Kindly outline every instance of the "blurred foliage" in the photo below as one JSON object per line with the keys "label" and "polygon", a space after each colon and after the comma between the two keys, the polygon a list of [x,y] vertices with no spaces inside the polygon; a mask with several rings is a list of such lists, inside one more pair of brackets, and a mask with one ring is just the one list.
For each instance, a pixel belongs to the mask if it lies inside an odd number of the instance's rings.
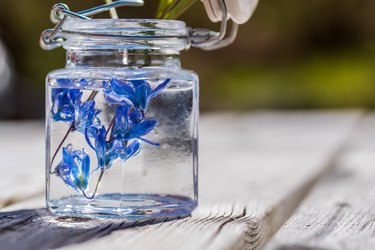
{"label": "blurred foliage", "polygon": [[219,101],[229,99],[232,101],[219,104],[223,108],[252,107],[275,108],[273,107],[286,108],[301,108],[334,107],[363,106],[361,105],[375,106],[375,72],[374,68],[375,64],[375,58],[366,58],[363,53],[359,51],[346,54],[317,55],[302,61],[288,63],[274,67],[260,66],[248,67],[244,65],[233,65],[229,67],[227,72],[223,73],[216,83],[222,88],[218,89],[216,87],[210,97],[213,102],[221,103]]}
{"label": "blurred foliage", "polygon": [[[241,26],[239,36],[235,43],[227,48],[212,52],[207,52],[195,49],[183,53],[182,58],[184,67],[195,71],[201,76],[201,105],[204,110],[268,108],[303,108],[348,107],[358,106],[375,107],[375,21],[374,17],[375,7],[375,0],[325,0],[303,1],[295,0],[281,1],[261,0],[258,8],[250,22]],[[17,71],[27,83],[43,91],[44,76],[52,69],[64,67],[64,53],[63,49],[47,52],[40,49],[38,43],[39,35],[43,29],[52,27],[48,17],[50,7],[58,1],[39,1],[20,0],[16,1],[0,1],[0,35],[7,45],[13,55]],[[191,26],[218,29],[218,24],[211,24],[205,13],[203,5],[199,1],[180,18]],[[158,7],[158,1],[148,0],[144,8],[126,8],[119,11],[120,17],[153,17]],[[79,10],[101,4],[101,1],[81,1],[65,0],[72,10]]]}
{"label": "blurred foliage", "polygon": [[175,19],[177,18],[190,8],[197,0],[160,0],[159,6],[157,10],[156,17],[156,18],[167,19]]}

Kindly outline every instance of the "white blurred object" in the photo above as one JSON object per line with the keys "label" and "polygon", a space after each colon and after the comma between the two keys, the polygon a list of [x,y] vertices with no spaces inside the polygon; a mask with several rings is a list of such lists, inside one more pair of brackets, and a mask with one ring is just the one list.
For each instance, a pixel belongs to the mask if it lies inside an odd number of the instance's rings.
{"label": "white blurred object", "polygon": [[6,92],[10,87],[11,73],[11,69],[8,56],[3,45],[1,41],[0,42],[0,97],[2,97],[5,91]]}
{"label": "white blurred object", "polygon": [[14,117],[16,110],[16,102],[14,96],[14,87],[11,83],[13,74],[11,60],[3,44],[0,39],[0,119]]}
{"label": "white blurred object", "polygon": [[[224,0],[227,10],[229,19],[238,24],[244,24],[250,19],[254,12],[258,4],[258,0]],[[204,4],[207,13],[211,21],[218,22],[222,20],[222,9],[219,0],[202,0]]]}

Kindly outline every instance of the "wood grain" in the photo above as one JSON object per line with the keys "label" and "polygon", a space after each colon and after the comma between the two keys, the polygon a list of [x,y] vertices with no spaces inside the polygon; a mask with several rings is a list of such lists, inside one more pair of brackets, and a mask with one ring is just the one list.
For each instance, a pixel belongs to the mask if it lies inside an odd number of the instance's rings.
{"label": "wood grain", "polygon": [[375,115],[371,115],[362,120],[351,137],[346,149],[336,161],[336,168],[328,175],[321,180],[296,212],[275,236],[273,240],[266,246],[268,250],[275,249],[279,250],[286,249],[349,249],[362,250],[375,249],[375,187],[374,183],[375,171]]}
{"label": "wood grain", "polygon": [[110,245],[112,249],[183,249],[259,249],[292,213],[315,180],[327,169],[330,161],[347,135],[358,116],[354,114],[320,113],[305,115],[301,113],[256,113],[249,116],[243,114],[205,117],[201,126],[200,191],[200,205],[191,218],[146,227],[140,230],[136,228],[118,231],[106,237],[75,246],[70,246],[65,249],[102,249]]}
{"label": "wood grain", "polygon": [[[360,115],[358,112],[292,113],[262,113],[215,114],[203,117],[201,123],[200,164],[200,205],[190,218],[171,219],[154,225],[155,221],[141,222],[142,227],[138,227],[133,221],[101,221],[97,220],[74,223],[53,217],[42,209],[22,211],[18,209],[30,207],[41,202],[42,198],[38,197],[8,207],[6,212],[0,213],[0,231],[9,233],[6,237],[0,233],[1,246],[12,246],[16,240],[20,246],[29,246],[29,249],[44,249],[61,247],[67,245],[66,249],[104,249],[109,246],[114,249],[257,249],[264,245],[267,241],[291,215],[318,177],[324,174]],[[27,154],[37,154],[33,150]],[[75,245],[69,245],[74,243],[82,243]],[[8,216],[13,216],[11,221]]]}

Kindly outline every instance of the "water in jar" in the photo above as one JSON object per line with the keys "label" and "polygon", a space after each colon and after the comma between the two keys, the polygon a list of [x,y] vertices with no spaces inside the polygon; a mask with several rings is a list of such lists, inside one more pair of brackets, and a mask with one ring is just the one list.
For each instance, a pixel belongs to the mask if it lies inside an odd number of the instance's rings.
{"label": "water in jar", "polygon": [[157,79],[106,78],[98,79],[48,76],[47,84],[47,206],[54,213],[60,215],[98,217],[122,217],[130,218],[188,216],[197,205],[197,127],[198,111],[197,96],[198,90],[195,82],[190,80],[179,80],[171,78]]}

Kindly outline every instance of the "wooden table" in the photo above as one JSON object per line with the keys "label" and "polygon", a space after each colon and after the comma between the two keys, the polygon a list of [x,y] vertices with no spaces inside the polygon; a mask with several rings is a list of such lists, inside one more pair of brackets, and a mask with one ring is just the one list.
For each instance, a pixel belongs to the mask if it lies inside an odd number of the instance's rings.
{"label": "wooden table", "polygon": [[367,249],[375,249],[375,209],[375,138],[375,116],[363,114],[359,111],[327,111],[323,112],[267,112],[214,114],[204,115],[201,120],[200,136],[200,205],[190,218],[156,223],[152,221],[125,221],[93,220],[55,217],[44,209],[44,135],[42,122],[34,121],[20,123],[0,122],[0,191],[0,249],[49,249],[53,248],[86,250],[99,249],[236,249]]}

